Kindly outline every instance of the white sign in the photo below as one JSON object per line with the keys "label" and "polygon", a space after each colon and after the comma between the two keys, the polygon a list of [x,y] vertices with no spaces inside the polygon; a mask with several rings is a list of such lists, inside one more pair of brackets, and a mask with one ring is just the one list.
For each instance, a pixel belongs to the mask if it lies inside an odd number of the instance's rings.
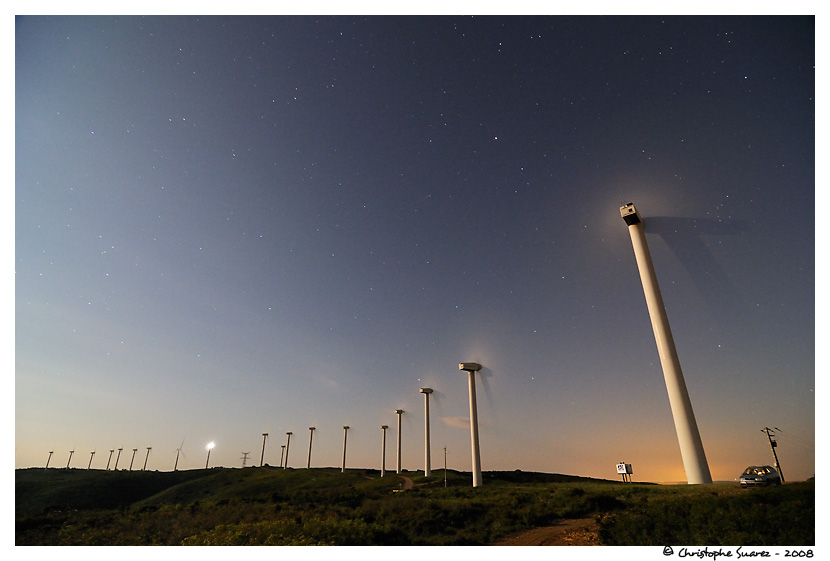
{"label": "white sign", "polygon": [[632,464],[621,463],[616,466],[618,475],[619,474],[633,474]]}

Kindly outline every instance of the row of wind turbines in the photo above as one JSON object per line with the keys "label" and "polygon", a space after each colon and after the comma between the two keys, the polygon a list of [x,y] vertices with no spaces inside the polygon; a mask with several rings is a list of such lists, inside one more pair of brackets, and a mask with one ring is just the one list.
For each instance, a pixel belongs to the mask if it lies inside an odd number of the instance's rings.
{"label": "row of wind turbines", "polygon": [[[113,469],[117,471],[121,453],[124,449],[123,447],[117,449],[118,455],[117,453],[115,464]],[[139,449],[133,447],[129,470],[132,471],[136,453]],[[146,469],[149,456],[152,447],[147,447],[146,450],[147,450],[142,471]],[[116,449],[110,449],[107,465],[105,469],[108,470],[112,460],[112,456]],[[66,466],[67,469],[70,468],[70,464],[75,451],[73,448],[70,453]],[[91,469],[91,464],[96,453],[96,451],[91,451],[90,458],[87,469]],[[45,467],[48,468],[54,451],[49,451],[49,455]],[[178,462],[178,454],[181,450],[180,447],[177,451],[176,465]]]}
{"label": "row of wind turbines", "polygon": [[[620,206],[620,215],[627,227],[631,240],[663,372],[685,472],[688,484],[712,484],[712,479],[702,442],[681,368],[644,231],[644,221],[631,202]],[[482,369],[480,363],[459,363],[459,369],[469,374],[469,393],[473,487],[482,486],[474,373]],[[429,399],[432,388],[420,388],[425,397],[425,473],[430,476]],[[396,410],[398,417],[397,472],[400,473],[401,442],[401,416],[404,410]],[[385,475],[385,446],[387,425],[382,425],[383,436],[382,449],[381,476]],[[342,470],[346,469],[346,446],[349,427],[343,426],[344,436]],[[291,432],[287,432],[287,441],[284,447],[285,467],[287,463]],[[311,446],[315,427],[310,427],[308,467],[311,460]],[[263,451],[261,465],[268,434],[263,432]],[[144,466],[145,470],[151,448],[148,447]],[[208,462],[213,442],[208,447]],[[90,466],[95,452],[91,452]],[[137,450],[133,448],[133,460]],[[74,449],[70,454],[70,462]]]}
{"label": "row of wind turbines", "polygon": [[[475,373],[483,369],[480,364],[472,362],[459,363],[459,369],[468,373],[470,415],[473,487],[478,487],[482,485],[475,385]],[[433,388],[423,387],[418,390],[424,395],[425,419],[425,455],[424,472],[427,477],[431,475],[429,399],[433,392]],[[402,416],[406,411],[396,408],[397,424],[396,474],[401,474],[401,450]],[[386,476],[386,437],[388,425],[381,425],[382,435],[380,477]],[[286,444],[281,446],[280,468],[287,469],[292,432],[288,430]],[[349,425],[344,425],[343,450],[341,468],[341,473],[346,471],[346,457]],[[309,438],[307,468],[311,467],[313,437],[316,426],[309,428]],[[265,449],[269,433],[262,433],[263,439],[260,461],[260,467],[264,466]],[[213,441],[206,446],[207,454],[205,469],[209,467],[210,452],[216,446]],[[177,471],[178,462],[184,442],[183,440],[177,452],[173,471]],[[114,469],[118,470],[118,465],[123,448],[118,448]],[[142,471],[146,470],[151,447],[146,447],[147,451]],[[132,471],[137,448],[133,448],[129,470]],[[116,449],[112,449],[105,469],[109,470],[112,456]],[[91,469],[91,464],[96,451],[92,451],[87,469]],[[50,451],[46,465],[48,469],[54,451]],[[69,467],[75,450],[71,450],[66,469]],[[243,467],[245,463],[250,452],[243,452]]]}

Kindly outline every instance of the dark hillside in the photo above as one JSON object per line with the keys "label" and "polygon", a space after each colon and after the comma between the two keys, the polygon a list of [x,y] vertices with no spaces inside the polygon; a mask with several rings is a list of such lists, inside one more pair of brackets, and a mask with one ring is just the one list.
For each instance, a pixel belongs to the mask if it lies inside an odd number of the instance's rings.
{"label": "dark hillside", "polygon": [[52,469],[33,468],[24,470],[16,470],[15,487],[15,511],[17,517],[40,514],[52,510],[114,509],[128,506],[140,500],[151,496],[163,490],[187,481],[202,478],[208,474],[208,470],[196,470],[169,472],[143,471],[112,471],[69,469]]}
{"label": "dark hillside", "polygon": [[[814,481],[793,483],[771,488],[745,490],[736,485],[708,485],[704,486],[632,484],[554,474],[523,472],[484,472],[485,486],[472,489],[470,473],[449,471],[445,488],[443,469],[427,479],[419,472],[389,473],[382,479],[376,470],[324,468],[288,470],[269,467],[262,468],[193,470],[174,472],[157,472],[44,469],[16,470],[16,545],[487,545],[528,530],[574,519],[593,519],[597,525],[595,544],[646,545],[673,543],[696,545],[813,545],[815,540]],[[758,532],[759,515],[769,531]]]}

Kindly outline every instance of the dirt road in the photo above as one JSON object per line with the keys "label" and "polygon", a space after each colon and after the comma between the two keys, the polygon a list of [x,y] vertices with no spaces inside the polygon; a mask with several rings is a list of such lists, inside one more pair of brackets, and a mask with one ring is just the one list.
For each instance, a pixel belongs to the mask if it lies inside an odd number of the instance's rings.
{"label": "dirt road", "polygon": [[586,519],[567,519],[551,526],[536,528],[503,539],[492,545],[500,546],[594,546],[599,545],[597,534],[599,527],[594,518]]}

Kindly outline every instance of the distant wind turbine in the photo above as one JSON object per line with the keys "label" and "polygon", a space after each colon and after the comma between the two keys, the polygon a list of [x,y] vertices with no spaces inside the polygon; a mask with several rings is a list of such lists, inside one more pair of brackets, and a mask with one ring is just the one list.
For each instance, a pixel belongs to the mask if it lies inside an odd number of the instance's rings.
{"label": "distant wind turbine", "polygon": [[215,447],[215,443],[213,442],[209,442],[206,447],[207,451],[207,456],[205,469],[208,469],[210,454],[211,450]]}
{"label": "distant wind turbine", "polygon": [[469,398],[471,437],[472,472],[473,480],[473,487],[478,487],[483,485],[480,461],[480,455],[476,397],[475,386],[475,372],[479,371],[483,368],[479,363],[469,362],[469,363],[459,363],[459,369],[468,373]]}
{"label": "distant wind turbine", "polygon": [[404,410],[399,409],[394,411],[398,415],[397,430],[397,454],[396,473],[400,474],[402,470],[401,469],[401,445],[402,423],[401,419],[403,414],[404,414]]}
{"label": "distant wind turbine", "polygon": [[147,453],[146,453],[144,465],[142,471],[146,470],[147,463],[149,456],[149,452],[150,454],[151,447],[147,447]]}
{"label": "distant wind turbine", "polygon": [[55,451],[49,451],[49,454],[45,468],[48,469],[51,458],[54,452]]}
{"label": "distant wind turbine", "polygon": [[117,471],[117,467],[119,459],[120,459],[121,451],[124,449],[122,448],[118,448],[117,450],[118,452],[115,465],[114,467],[114,471]]}
{"label": "distant wind turbine", "polygon": [[90,459],[88,465],[88,469],[92,468],[91,467],[91,465],[94,455],[95,455],[95,451],[92,451],[91,454]]}
{"label": "distant wind turbine", "polygon": [[73,453],[74,455],[74,450],[71,450],[70,453],[69,458],[67,464],[67,469],[69,468],[72,457]]}
{"label": "distant wind turbine", "polygon": [[262,433],[263,439],[262,450],[261,454],[260,467],[263,467],[265,448],[266,444],[266,440],[268,436],[268,433]]}
{"label": "distant wind turbine", "polygon": [[310,469],[312,448],[313,434],[316,429],[316,427],[311,426],[313,427],[309,427],[310,434],[309,439],[308,457],[307,462],[307,469]]}
{"label": "distant wind turbine", "polygon": [[382,433],[382,452],[380,477],[384,477],[386,470],[385,466],[386,454],[386,432],[388,428],[388,425],[381,425]]}
{"label": "distant wind turbine", "polygon": [[130,466],[129,470],[132,471],[133,464],[136,452],[137,452],[137,448],[134,448],[132,449],[133,453],[131,459]]}
{"label": "distant wind turbine", "polygon": [[177,466],[180,454],[184,455],[183,451],[182,451],[184,439],[183,439],[180,445],[177,449],[176,459],[174,465],[174,471],[177,471]]}
{"label": "distant wind turbine", "polygon": [[113,454],[115,450],[114,449],[110,449],[109,452],[110,452],[106,468],[107,472],[109,469],[110,464],[112,455]]}
{"label": "distant wind turbine", "polygon": [[346,459],[347,437],[348,431],[350,427],[347,425],[343,426],[344,431],[343,454],[342,464],[341,469],[341,473],[345,473]]}
{"label": "distant wind turbine", "polygon": [[429,477],[431,475],[430,452],[430,435],[429,412],[429,396],[434,390],[430,388],[420,388],[420,392],[424,394],[425,402],[425,469],[424,467],[425,477]]}

